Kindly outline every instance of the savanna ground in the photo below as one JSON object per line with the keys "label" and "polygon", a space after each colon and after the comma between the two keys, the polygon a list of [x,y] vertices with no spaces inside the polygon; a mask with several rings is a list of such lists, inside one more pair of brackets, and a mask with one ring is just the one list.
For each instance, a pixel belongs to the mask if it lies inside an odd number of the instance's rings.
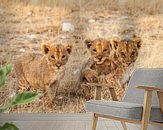
{"label": "savanna ground", "polygon": [[[59,89],[61,103],[54,107],[49,107],[46,102],[42,102],[36,101],[32,104],[22,106],[9,110],[11,112],[78,112],[84,112],[85,99],[77,96],[71,98],[71,92],[75,91],[78,84],[78,76],[83,64],[88,58],[90,54],[83,42],[86,38],[94,39],[98,37],[102,37],[108,39],[113,36],[129,36],[133,34],[140,36],[143,42],[137,61],[135,63],[134,67],[163,67],[163,11],[161,10],[163,6],[161,0],[151,0],[150,2],[147,0],[127,0],[74,0],[49,0],[45,2],[45,0],[22,0],[24,1],[16,0],[0,0],[0,66],[3,66],[8,63],[14,63],[15,59],[21,54],[30,51],[40,51],[40,43],[52,40],[58,43],[61,42],[72,43],[74,47],[73,52],[67,66],[66,74]],[[0,106],[6,103],[15,92],[15,89],[17,85],[15,76],[14,72],[8,77],[6,87],[0,91]],[[65,22],[69,22],[73,24],[75,28],[74,31],[66,32],[62,32],[62,24]],[[117,93],[118,97],[122,97],[121,93]]]}

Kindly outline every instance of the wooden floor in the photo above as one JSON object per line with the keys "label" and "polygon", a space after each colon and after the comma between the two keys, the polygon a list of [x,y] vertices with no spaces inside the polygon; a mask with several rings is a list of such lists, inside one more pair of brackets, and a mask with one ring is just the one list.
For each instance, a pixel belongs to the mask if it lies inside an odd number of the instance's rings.
{"label": "wooden floor", "polygon": [[[92,115],[91,113],[79,114],[58,114],[52,113],[44,114],[28,113],[30,114],[25,113],[23,114],[1,114],[0,117],[0,122],[12,122],[17,125],[20,129],[21,130],[91,130],[91,119]],[[97,130],[123,130],[121,124],[118,122],[110,120],[100,118],[98,123]],[[129,128],[129,130],[138,130],[140,129],[137,125],[136,127],[134,127],[138,129]]]}

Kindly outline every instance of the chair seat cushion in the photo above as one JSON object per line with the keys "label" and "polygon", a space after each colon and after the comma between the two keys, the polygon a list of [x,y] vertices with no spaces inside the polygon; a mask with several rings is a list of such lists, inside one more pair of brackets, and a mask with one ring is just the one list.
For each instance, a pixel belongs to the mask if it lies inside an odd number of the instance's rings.
{"label": "chair seat cushion", "polygon": [[[131,120],[140,120],[142,119],[143,105],[141,104],[132,103],[124,102],[111,101],[99,100],[89,100],[91,101],[87,101],[86,106],[86,110],[89,112],[91,112],[99,114],[111,116],[116,117],[123,118]],[[152,107],[151,116],[151,121],[159,122],[163,122],[163,114],[162,116],[160,108],[156,107]]]}

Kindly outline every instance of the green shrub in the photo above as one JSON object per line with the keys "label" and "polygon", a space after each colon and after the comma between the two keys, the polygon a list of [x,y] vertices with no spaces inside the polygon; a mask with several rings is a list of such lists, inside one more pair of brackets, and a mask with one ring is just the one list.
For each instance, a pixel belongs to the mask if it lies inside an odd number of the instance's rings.
{"label": "green shrub", "polygon": [[9,64],[4,67],[0,69],[0,88],[4,86],[5,84],[6,77],[11,71],[13,66],[10,64]]}

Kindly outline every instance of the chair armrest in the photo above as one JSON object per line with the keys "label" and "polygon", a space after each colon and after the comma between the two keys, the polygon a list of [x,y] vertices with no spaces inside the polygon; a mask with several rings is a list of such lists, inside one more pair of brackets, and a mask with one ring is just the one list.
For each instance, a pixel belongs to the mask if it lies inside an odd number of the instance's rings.
{"label": "chair armrest", "polygon": [[87,85],[94,86],[95,88],[95,94],[94,99],[97,100],[101,100],[101,97],[102,87],[105,87],[109,88],[110,93],[113,101],[118,101],[116,93],[114,88],[116,87],[112,86],[111,86],[107,84],[93,83],[86,83],[88,84],[84,84]]}
{"label": "chair armrest", "polygon": [[157,95],[159,100],[160,105],[162,114],[163,114],[163,101],[162,103],[163,99],[163,89],[158,87],[154,87],[144,86],[140,86],[136,87],[136,88],[145,90],[146,93],[150,93],[148,92],[152,93],[152,91],[157,91]]}
{"label": "chair armrest", "polygon": [[143,86],[139,86],[135,88],[140,89],[141,89],[145,90],[144,101],[143,109],[142,124],[148,124],[150,117],[151,110],[152,96],[153,91],[157,91],[157,94],[159,101],[162,114],[163,114],[163,101],[162,103],[163,99],[163,89],[158,87]]}
{"label": "chair armrest", "polygon": [[101,87],[114,88],[114,86],[111,86],[107,84],[94,83],[88,83],[85,85],[89,85],[97,87]]}
{"label": "chair armrest", "polygon": [[148,91],[154,91],[163,92],[163,89],[158,87],[154,87],[144,86],[139,86],[135,88],[140,89],[142,89]]}

